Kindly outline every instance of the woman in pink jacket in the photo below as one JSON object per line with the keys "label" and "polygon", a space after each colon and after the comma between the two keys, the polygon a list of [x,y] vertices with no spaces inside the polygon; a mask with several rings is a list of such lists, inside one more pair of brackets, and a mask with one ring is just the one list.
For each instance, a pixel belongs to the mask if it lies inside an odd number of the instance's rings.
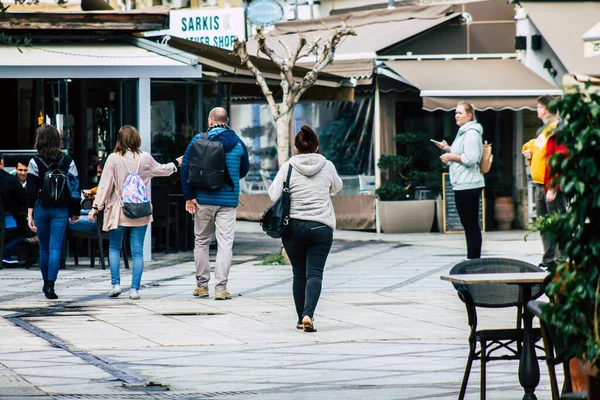
{"label": "woman in pink jacket", "polygon": [[140,150],[141,140],[139,133],[135,127],[127,125],[122,127],[119,131],[114,152],[107,158],[92,209],[88,215],[89,220],[94,220],[96,213],[100,210],[104,210],[104,217],[103,230],[109,232],[109,257],[112,288],[109,293],[108,297],[117,297],[121,294],[120,283],[120,257],[123,236],[126,228],[130,230],[132,262],[132,281],[129,293],[130,299],[139,299],[139,291],[144,264],[143,259],[143,247],[147,226],[152,220],[152,215],[133,219],[125,217],[121,204],[121,195],[124,183],[130,172],[137,171],[145,186],[149,188],[151,178],[155,177],[168,176],[177,171],[181,161],[181,157],[167,164],[158,164],[150,154]]}

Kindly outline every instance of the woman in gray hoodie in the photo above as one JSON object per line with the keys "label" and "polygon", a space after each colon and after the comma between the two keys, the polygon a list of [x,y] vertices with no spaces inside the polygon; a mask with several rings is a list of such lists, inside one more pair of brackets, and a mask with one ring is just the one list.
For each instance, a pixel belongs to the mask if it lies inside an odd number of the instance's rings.
{"label": "woman in gray hoodie", "polygon": [[475,121],[473,105],[466,102],[462,102],[457,105],[455,119],[459,129],[451,147],[444,141],[435,144],[446,152],[439,158],[445,163],[449,164],[450,180],[454,191],[456,208],[465,232],[467,247],[467,259],[481,258],[482,237],[479,222],[479,205],[482,189],[485,185],[483,176],[478,165],[482,157],[483,147],[482,141],[483,127]]}
{"label": "woman in gray hoodie", "polygon": [[283,184],[287,176],[289,167],[292,167],[290,182],[290,224],[282,236],[283,245],[291,261],[293,272],[293,294],[298,320],[296,327],[307,332],[315,332],[313,321],[314,312],[321,293],[324,266],[331,247],[336,221],[330,195],[341,190],[343,185],[334,165],[323,156],[317,153],[319,144],[317,136],[309,126],[302,126],[295,138],[295,148],[297,155],[294,156],[281,167],[268,191],[270,197],[273,202],[282,194]]}

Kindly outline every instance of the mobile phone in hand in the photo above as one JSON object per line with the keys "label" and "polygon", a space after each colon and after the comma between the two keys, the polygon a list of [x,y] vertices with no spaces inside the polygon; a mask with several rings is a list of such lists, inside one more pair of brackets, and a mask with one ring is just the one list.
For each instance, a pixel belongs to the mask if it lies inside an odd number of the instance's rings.
{"label": "mobile phone in hand", "polygon": [[430,141],[436,144],[440,144],[442,143],[433,139],[430,139]]}

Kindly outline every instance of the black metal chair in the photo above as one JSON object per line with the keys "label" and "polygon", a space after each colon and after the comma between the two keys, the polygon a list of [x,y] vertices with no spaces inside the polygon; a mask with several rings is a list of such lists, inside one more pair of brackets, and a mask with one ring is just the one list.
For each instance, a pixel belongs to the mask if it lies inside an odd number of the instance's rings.
{"label": "black metal chair", "polygon": [[[542,310],[546,303],[535,301],[531,301],[526,305],[530,312],[539,319],[542,338],[546,355],[546,362],[548,369],[550,380],[552,400],[587,400],[587,392],[573,392],[569,364],[570,359],[565,358],[566,347],[559,336],[555,327],[547,322],[543,317]],[[564,376],[564,380],[562,389],[562,393],[559,393],[558,384],[555,367],[560,364],[563,364]]]}
{"label": "black metal chair", "polygon": [[169,185],[157,184],[152,184],[152,188],[151,195],[152,199],[153,215],[152,229],[160,230],[164,229],[165,233],[165,253],[168,253],[170,244],[170,232],[173,228],[175,232],[175,249],[179,250],[179,207],[177,202],[172,200],[170,196],[170,189]]}
{"label": "black metal chair", "polygon": [[[90,242],[90,267],[95,268],[95,257],[96,245],[98,249],[98,254],[102,269],[106,269],[105,256],[105,249],[103,241],[109,241],[109,233],[102,230],[104,213],[101,211],[97,212],[96,227],[95,231],[90,231],[76,230],[71,228],[70,224],[68,224],[63,245],[62,257],[63,259],[63,265],[66,258],[66,252],[67,242],[71,239],[77,241],[80,239],[88,239]],[[122,250],[125,268],[129,269],[128,250],[127,242],[124,235]],[[73,254],[75,265],[79,265],[79,260],[77,248],[77,244],[74,245],[75,249]],[[82,218],[87,218],[87,214],[86,216],[82,216]]]}
{"label": "black metal chair", "polygon": [[[469,338],[469,354],[458,400],[463,400],[465,395],[471,368],[474,360],[481,360],[480,393],[480,398],[484,400],[486,395],[486,366],[487,362],[498,360],[520,360],[523,339],[522,316],[524,309],[522,288],[517,285],[492,283],[472,285],[453,284],[458,293],[459,298],[465,303],[469,325],[471,330]],[[536,272],[545,272],[538,267],[522,261],[503,258],[484,258],[457,263],[450,271],[450,275]],[[507,329],[478,330],[477,307],[491,308],[517,307],[516,327]],[[535,299],[543,294],[543,284],[533,286],[531,299]],[[535,342],[540,339],[540,329],[534,329],[533,333]],[[503,354],[491,355],[498,350],[503,350]],[[479,342],[479,350],[476,348]]]}

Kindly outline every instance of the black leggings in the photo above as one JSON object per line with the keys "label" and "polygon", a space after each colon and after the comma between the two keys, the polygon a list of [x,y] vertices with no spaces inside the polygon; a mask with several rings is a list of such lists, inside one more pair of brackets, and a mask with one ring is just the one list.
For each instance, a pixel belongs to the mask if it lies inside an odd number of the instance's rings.
{"label": "black leggings", "polygon": [[293,295],[299,324],[304,316],[309,316],[312,320],[321,292],[324,266],[332,245],[333,231],[329,226],[316,222],[293,219],[282,237],[283,245],[291,261],[293,272]]}
{"label": "black leggings", "polygon": [[473,259],[481,258],[482,237],[481,233],[481,229],[479,225],[479,204],[482,188],[475,188],[477,189],[459,190],[454,190],[456,208],[465,232],[467,247],[467,259]]}

